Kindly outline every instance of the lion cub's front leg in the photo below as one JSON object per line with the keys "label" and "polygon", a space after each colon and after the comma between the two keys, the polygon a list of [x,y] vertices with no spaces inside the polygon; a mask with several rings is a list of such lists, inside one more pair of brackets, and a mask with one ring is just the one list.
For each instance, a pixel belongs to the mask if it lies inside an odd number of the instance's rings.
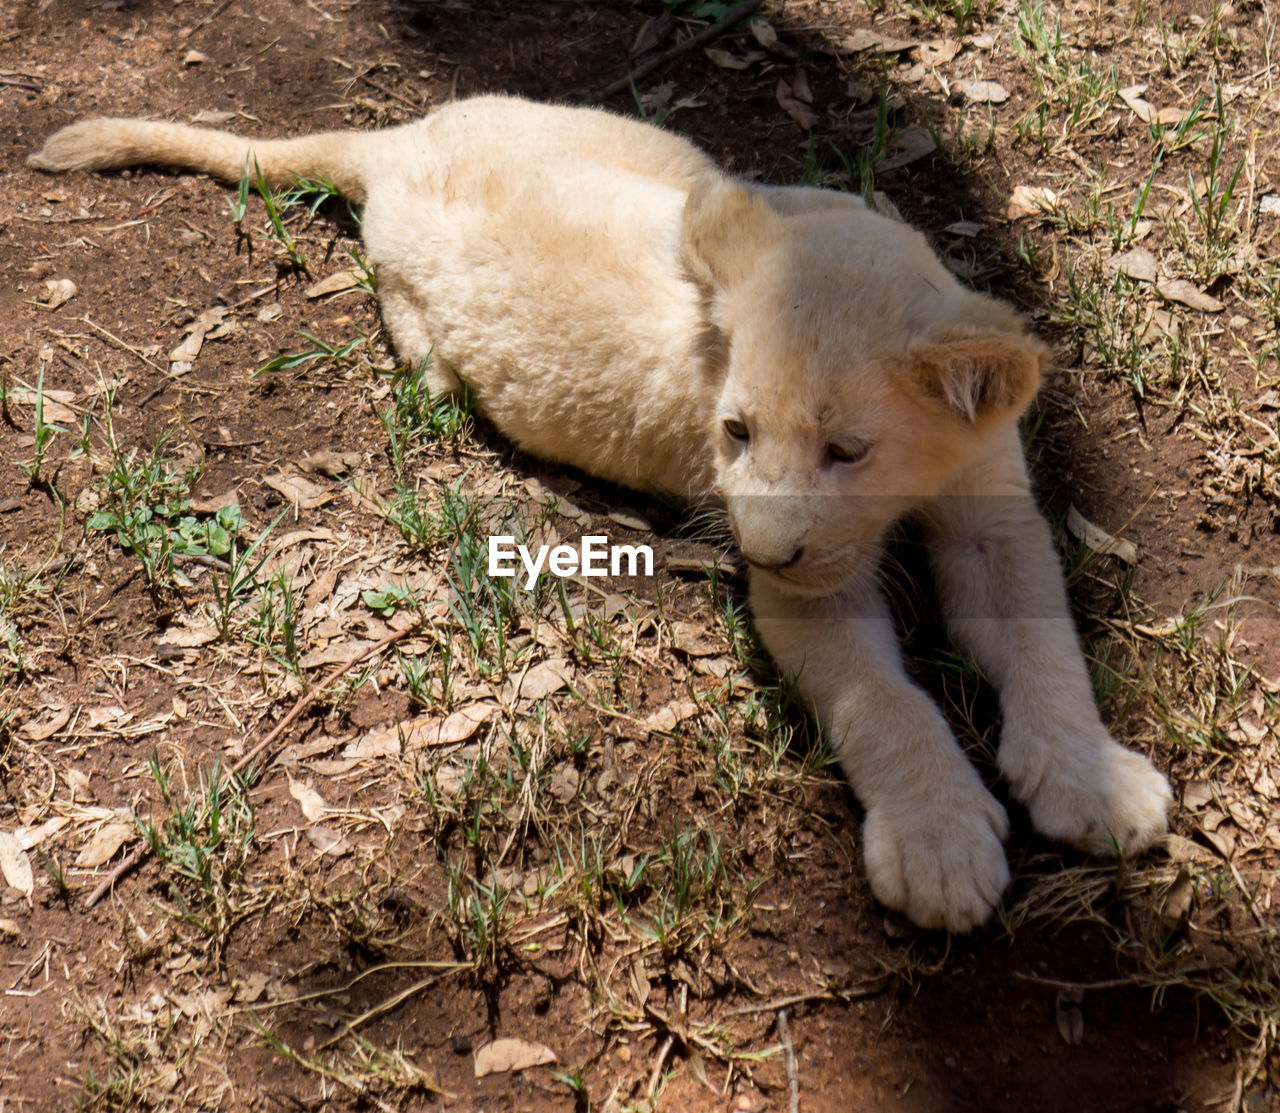
{"label": "lion cub's front leg", "polygon": [[781,670],[795,674],[801,691],[817,712],[853,789],[866,809],[864,856],[871,889],[885,905],[903,911],[919,925],[964,932],[985,921],[997,903],[1010,878],[1002,845],[1008,822],[1002,806],[991,796],[961,750],[936,705],[905,675],[893,626],[877,587],[870,585],[860,594],[815,600],[787,596],[757,574],[751,592],[756,628]]}
{"label": "lion cub's front leg", "polygon": [[1061,570],[1046,522],[1033,504],[1017,434],[1011,431],[999,454],[971,472],[950,496],[939,499],[931,510],[931,556],[943,606],[952,634],[971,651],[1000,692],[1004,721],[998,761],[1015,797],[1027,806],[1036,829],[1047,835],[1097,853],[1138,852],[1164,833],[1172,798],[1167,781],[1145,757],[1123,748],[1110,735],[1099,716],[1069,610]]}

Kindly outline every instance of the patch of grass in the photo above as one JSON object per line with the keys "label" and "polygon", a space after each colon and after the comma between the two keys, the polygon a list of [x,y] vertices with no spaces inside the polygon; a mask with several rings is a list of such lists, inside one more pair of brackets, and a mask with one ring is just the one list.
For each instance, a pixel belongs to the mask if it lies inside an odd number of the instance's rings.
{"label": "patch of grass", "polygon": [[354,337],[339,344],[331,344],[304,330],[299,330],[298,334],[310,342],[312,346],[298,352],[281,354],[253,372],[253,377],[287,371],[312,363],[335,365],[347,359],[362,346],[368,343],[368,338],[362,335]]}
{"label": "patch of grass", "polygon": [[155,858],[169,877],[169,892],[179,920],[195,930],[221,953],[235,927],[260,906],[261,900],[246,901],[242,883],[249,852],[256,834],[255,809],[249,790],[251,777],[223,771],[217,763],[203,776],[197,790],[185,803],[180,801],[169,770],[161,765],[158,753],[153,752],[148,766],[161,794],[167,818],[136,820]]}
{"label": "patch of grass", "polygon": [[231,541],[227,528],[218,518],[202,520],[190,512],[190,495],[199,476],[198,468],[184,463],[168,452],[169,435],[161,435],[148,450],[128,445],[117,437],[109,397],[100,422],[98,444],[91,443],[87,424],[81,445],[101,469],[95,484],[100,508],[87,519],[86,530],[112,534],[122,550],[139,558],[147,585],[153,594],[176,585],[190,582],[174,563],[177,556],[218,557],[227,553]]}

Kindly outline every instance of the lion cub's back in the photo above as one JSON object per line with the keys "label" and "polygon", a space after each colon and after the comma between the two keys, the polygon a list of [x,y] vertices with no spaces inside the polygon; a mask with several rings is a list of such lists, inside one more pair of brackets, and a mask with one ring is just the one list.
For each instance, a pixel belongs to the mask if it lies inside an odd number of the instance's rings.
{"label": "lion cub's back", "polygon": [[689,143],[642,124],[597,111],[548,107],[506,98],[483,98],[444,108],[379,153],[385,164],[374,173],[364,219],[365,244],[378,271],[384,314],[402,356],[419,360],[430,350],[472,388],[480,408],[505,434],[526,450],[632,485],[684,489],[704,483],[706,385],[696,373],[701,335],[699,300],[681,264],[681,215],[689,184],[715,167]]}

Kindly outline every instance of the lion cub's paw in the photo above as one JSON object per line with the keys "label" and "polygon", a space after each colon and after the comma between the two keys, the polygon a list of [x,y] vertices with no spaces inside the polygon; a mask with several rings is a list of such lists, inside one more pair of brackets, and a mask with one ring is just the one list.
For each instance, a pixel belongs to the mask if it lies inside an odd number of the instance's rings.
{"label": "lion cub's paw", "polygon": [[872,892],[884,905],[904,912],[914,923],[926,928],[942,928],[954,932],[966,932],[988,919],[1009,881],[1009,871],[1002,843],[1009,829],[1005,811],[974,776],[973,783],[958,791],[951,785],[948,801],[897,801],[868,808],[864,829],[864,855]]}
{"label": "lion cub's paw", "polygon": [[1095,854],[1138,853],[1167,831],[1167,816],[1174,799],[1167,781],[1145,756],[1128,750],[1107,736],[1088,748],[1071,752],[1062,747],[1032,787],[1013,780],[1014,795],[1028,806],[1034,827],[1043,834]]}

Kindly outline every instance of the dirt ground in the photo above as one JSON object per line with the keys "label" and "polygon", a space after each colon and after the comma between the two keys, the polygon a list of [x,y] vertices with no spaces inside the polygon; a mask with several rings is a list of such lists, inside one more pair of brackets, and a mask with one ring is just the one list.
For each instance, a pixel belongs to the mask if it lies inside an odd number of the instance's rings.
{"label": "dirt ground", "polygon": [[[737,174],[871,192],[924,230],[960,275],[1021,305],[1054,349],[1057,368],[1026,426],[1030,455],[1060,543],[1108,722],[1170,774],[1179,802],[1168,844],[1135,862],[1096,863],[1035,838],[1014,806],[1013,886],[996,921],[965,938],[921,933],[871,900],[861,868],[858,807],[750,638],[732,554],[681,510],[519,457],[483,424],[416,396],[360,286],[358,224],[340,200],[286,207],[277,226],[252,188],[238,223],[236,187],[147,169],[51,178],[23,161],[57,127],[90,114],[153,115],[271,135],[402,122],[452,98],[490,91],[581,101],[720,18],[731,5],[629,0],[467,3],[376,0],[16,0],[0,8],[0,707],[0,1110],[574,1109],[999,1111],[1280,1111],[1280,908],[1280,607],[1280,310],[1277,9],[1271,4],[779,0],[602,101],[691,137]],[[504,600],[463,584],[459,562],[476,506],[492,521],[500,505],[547,539],[604,531],[655,546],[660,574]],[[927,620],[927,585],[897,585],[914,664],[987,774],[999,726],[991,691]],[[314,696],[241,780],[228,775],[308,693]],[[537,1065],[476,1076],[494,1049],[529,1055]],[[86,898],[139,846],[151,851],[87,909]]]}

